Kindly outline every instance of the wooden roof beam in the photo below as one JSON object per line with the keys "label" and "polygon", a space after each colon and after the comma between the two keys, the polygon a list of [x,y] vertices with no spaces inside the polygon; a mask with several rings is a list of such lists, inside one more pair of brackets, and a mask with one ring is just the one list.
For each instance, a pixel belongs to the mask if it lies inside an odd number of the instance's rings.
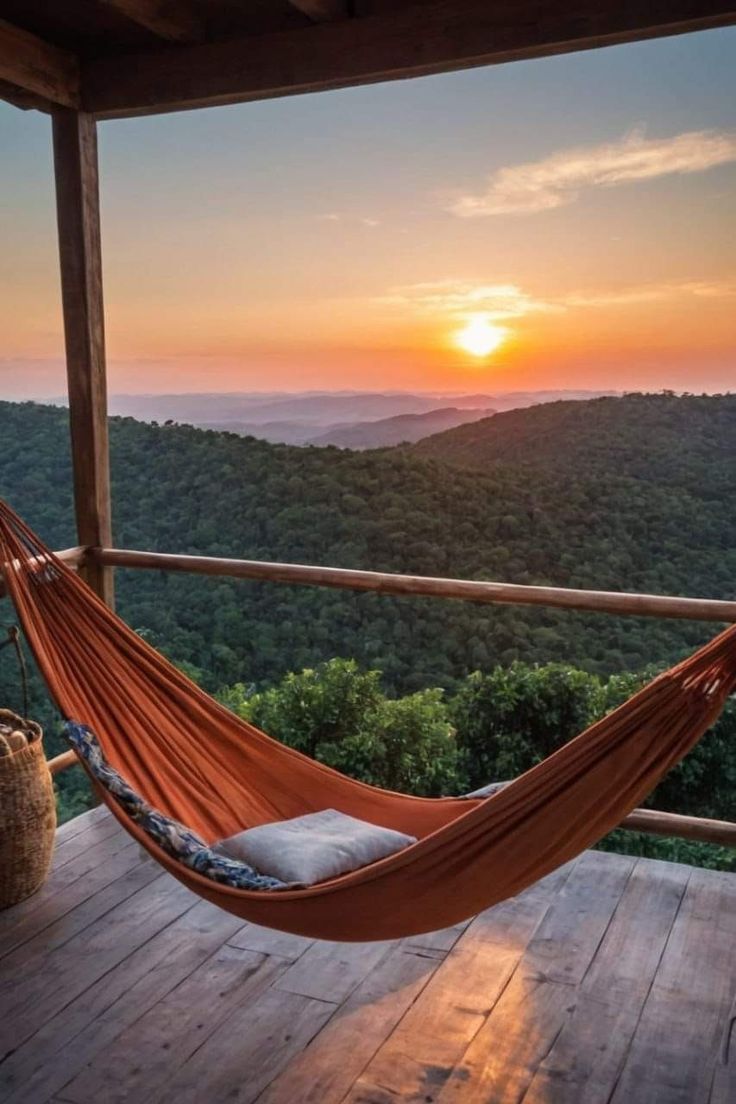
{"label": "wooden roof beam", "polygon": [[91,61],[82,68],[82,97],[85,109],[102,118],[122,117],[262,99],[543,56],[736,23],[736,0],[598,0],[531,0],[490,4],[485,0],[428,0],[424,3],[362,16],[241,39]]}
{"label": "wooden roof beam", "polygon": [[329,22],[349,17],[351,13],[349,0],[289,0],[290,4],[308,17],[314,22]]}
{"label": "wooden roof beam", "polygon": [[76,57],[11,24],[0,20],[0,81],[19,89],[21,94],[13,100],[26,106],[37,106],[36,98],[44,104],[76,108],[79,104],[79,69]]}
{"label": "wooden roof beam", "polygon": [[194,43],[203,40],[205,30],[203,22],[186,0],[127,0],[96,0],[98,5],[109,9],[158,36],[171,42],[182,43]]}

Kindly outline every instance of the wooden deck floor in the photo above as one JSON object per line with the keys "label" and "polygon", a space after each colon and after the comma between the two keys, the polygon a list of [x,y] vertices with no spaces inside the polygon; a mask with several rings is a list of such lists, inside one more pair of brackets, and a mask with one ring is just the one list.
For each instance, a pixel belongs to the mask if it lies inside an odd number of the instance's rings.
{"label": "wooden deck floor", "polygon": [[718,1059],[736,990],[736,876],[608,854],[589,853],[514,900],[486,912],[468,925],[397,943],[337,945],[283,935],[243,923],[198,900],[141,854],[107,814],[95,809],[60,829],[53,875],[38,895],[0,915],[0,1097],[4,1104],[116,1104],[124,1101],[139,1104],[339,1104],[512,1104],[725,1104],[736,1101],[736,1027],[728,1065]]}

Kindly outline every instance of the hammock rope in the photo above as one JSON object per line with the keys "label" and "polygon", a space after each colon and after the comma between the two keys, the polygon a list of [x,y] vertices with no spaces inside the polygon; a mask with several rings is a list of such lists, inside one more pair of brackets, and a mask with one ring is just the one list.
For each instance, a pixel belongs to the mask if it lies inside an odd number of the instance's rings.
{"label": "hammock rope", "polygon": [[214,883],[170,858],[131,820],[105,790],[99,792],[118,820],[161,864],[196,893],[246,920],[321,939],[350,940],[390,939],[447,927],[515,894],[599,840],[621,822],[712,725],[736,684],[736,625],[642,688],[634,697],[495,794],[485,799],[419,798],[381,790],[353,780],[276,742],[214,701],[125,624],[0,499],[0,559],[7,589],[41,672],[62,714],[93,729],[108,760],[148,802],[212,842],[250,826],[330,808],[419,837],[416,844],[389,858],[310,888],[272,892],[235,889]]}

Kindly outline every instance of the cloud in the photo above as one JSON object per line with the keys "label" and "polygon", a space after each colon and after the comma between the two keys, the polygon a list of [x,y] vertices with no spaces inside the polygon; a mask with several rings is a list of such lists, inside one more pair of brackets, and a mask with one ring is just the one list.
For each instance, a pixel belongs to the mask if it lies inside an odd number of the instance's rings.
{"label": "cloud", "polygon": [[736,161],[736,132],[712,130],[689,131],[667,139],[647,138],[643,128],[637,128],[618,141],[594,146],[564,150],[538,161],[503,167],[489,177],[486,189],[479,195],[459,195],[446,207],[451,213],[464,218],[527,214],[561,207],[573,203],[585,188],[608,187],[675,174],[686,174],[703,171],[718,165]]}
{"label": "cloud", "polygon": [[536,299],[515,284],[481,284],[471,281],[446,280],[434,282],[421,283],[394,288],[380,300],[385,304],[412,309],[421,313],[442,314],[460,318],[473,314],[481,314],[490,320],[498,321],[519,318],[535,311],[549,312],[564,309],[553,303]]}
{"label": "cloud", "polygon": [[559,302],[562,307],[592,307],[623,306],[641,303],[654,302],[677,297],[689,297],[713,299],[729,298],[736,295],[736,281],[725,280],[708,282],[703,281],[670,282],[637,286],[607,291],[572,293],[563,297]]}
{"label": "cloud", "polygon": [[462,321],[476,316],[495,323],[520,319],[530,314],[561,314],[578,309],[593,309],[651,303],[680,298],[722,299],[736,296],[736,280],[663,282],[615,288],[587,289],[546,298],[537,298],[516,284],[494,284],[465,280],[448,280],[420,283],[393,288],[372,302],[414,314],[438,316],[453,321]]}
{"label": "cloud", "polygon": [[339,212],[330,212],[321,214],[315,216],[316,220],[322,222],[338,222],[357,223],[369,228],[374,228],[380,226],[380,220],[370,217],[363,217],[347,215]]}

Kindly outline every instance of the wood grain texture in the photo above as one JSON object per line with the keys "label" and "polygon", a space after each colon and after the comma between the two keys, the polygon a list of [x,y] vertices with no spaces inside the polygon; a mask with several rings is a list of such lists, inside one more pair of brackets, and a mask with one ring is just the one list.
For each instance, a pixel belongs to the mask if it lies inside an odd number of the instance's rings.
{"label": "wood grain texture", "polygon": [[273,1081],[259,1100],[262,1104],[340,1104],[386,1037],[391,1033],[428,983],[439,962],[428,953],[412,951],[404,944],[399,944],[369,973],[336,1012],[309,1047],[294,1059],[284,1071]]}
{"label": "wood grain texture", "polygon": [[150,1097],[150,1104],[201,1104],[205,1100],[213,1102],[235,1100],[240,1104],[251,1104],[294,1057],[304,1050],[332,1016],[335,1005],[271,988],[264,991],[254,1000],[238,1008],[218,1032],[213,1033],[179,1070],[162,1091]]}
{"label": "wood grain texture", "polygon": [[[105,348],[96,123],[90,115],[72,111],[58,111],[53,115],[53,137],[58,235],[65,337],[76,520],[80,545],[102,547],[111,541],[111,518]],[[113,605],[112,572],[93,560],[83,567],[84,577],[107,604]]]}
{"label": "wood grain texture", "polygon": [[305,14],[314,22],[325,22],[345,18],[349,15],[349,5],[348,0],[289,0],[293,7]]}
{"label": "wood grain texture", "polygon": [[95,0],[97,5],[110,9],[165,40],[183,43],[197,42],[204,37],[204,23],[188,0]]}
{"label": "wood grain texture", "polygon": [[[97,1069],[95,1062],[99,1055],[103,1069],[108,1048],[113,1050],[119,1037],[220,948],[239,921],[199,901],[150,938],[145,938],[132,953],[107,972],[100,972],[92,984],[46,1021],[37,1033],[0,1065],[0,1094],[5,1104],[34,1104],[86,1075],[87,1069]],[[136,1064],[129,1062],[125,1072],[126,1079],[136,1080]]]}
{"label": "wood grain texture", "polygon": [[736,975],[736,880],[732,875],[694,870],[643,1010],[627,1059],[611,1098],[611,1104],[628,1104],[635,1092],[650,1104],[709,1104],[712,1085],[719,1066],[724,1031],[732,1005]]}
{"label": "wood grain texture", "polygon": [[75,109],[79,104],[79,69],[76,57],[11,24],[0,19],[0,80],[30,95],[31,99],[25,106],[36,106],[35,96],[48,106],[57,105]]}
{"label": "wood grain texture", "polygon": [[[506,989],[524,955],[527,946],[544,920],[551,906],[549,895],[535,887],[537,891],[519,898],[523,904],[512,917],[514,901],[499,909],[491,909],[477,918],[467,929],[434,974],[393,1032],[378,1050],[345,1098],[346,1104],[388,1104],[397,1100],[422,1101],[435,1098],[486,1021],[489,1014]],[[570,873],[570,867],[555,884],[564,886]]]}
{"label": "wood grain texture", "polygon": [[385,942],[344,944],[317,940],[286,971],[276,984],[276,988],[297,994],[338,1004],[342,1004],[362,980],[385,958],[396,944]]}
{"label": "wood grain texture", "polygon": [[525,1104],[580,1104],[587,1100],[608,1101],[635,1035],[641,1014],[683,898],[690,874],[690,868],[673,864],[652,862],[637,865],[629,879],[604,936],[571,1002],[569,991],[558,990],[558,1020],[551,1025],[552,1043],[531,1077],[524,1096]]}
{"label": "wood grain texture", "polygon": [[489,3],[484,0],[429,0],[352,19],[318,23],[300,29],[159,52],[92,60],[82,70],[82,101],[85,109],[101,117],[122,116],[245,101],[447,71],[474,66],[537,57],[728,24],[736,20],[733,0],[664,0],[623,4],[610,0],[578,0],[562,5],[553,0]]}
{"label": "wood grain texture", "polygon": [[[149,1099],[177,1075],[180,1067],[214,1034],[227,1037],[229,1018],[240,1005],[254,1001],[286,967],[277,959],[226,946],[219,949],[139,1018],[117,1036],[114,1043],[98,1054],[98,1058],[63,1089],[64,1098],[72,1104],[95,1104],[103,1099],[106,1104],[124,1104],[128,1101]],[[176,1024],[176,1045],[172,1046],[171,1025]]]}
{"label": "wood grain texture", "polygon": [[[49,922],[0,960],[0,1097],[4,1104],[175,1104],[226,1104],[464,1104],[726,1104],[734,1100],[734,1065],[720,1063],[720,1051],[736,995],[736,875],[605,853],[587,853],[518,896],[455,928],[386,945],[346,947],[282,936],[242,922],[195,897],[148,860],[101,887],[97,872],[114,864],[119,830],[106,810],[94,810],[59,830],[58,893],[48,893],[38,906]],[[10,910],[0,917],[0,934],[36,914]],[[62,894],[77,882],[81,891],[73,908]]]}
{"label": "wood grain texture", "polygon": [[530,605],[624,615],[723,622],[736,622],[736,602],[706,599],[619,592],[612,592],[409,575],[288,563],[164,553],[104,547],[89,549],[87,557],[104,565],[149,570],[179,571],[198,574],[372,592],[395,595],[436,597],[492,604]]}

